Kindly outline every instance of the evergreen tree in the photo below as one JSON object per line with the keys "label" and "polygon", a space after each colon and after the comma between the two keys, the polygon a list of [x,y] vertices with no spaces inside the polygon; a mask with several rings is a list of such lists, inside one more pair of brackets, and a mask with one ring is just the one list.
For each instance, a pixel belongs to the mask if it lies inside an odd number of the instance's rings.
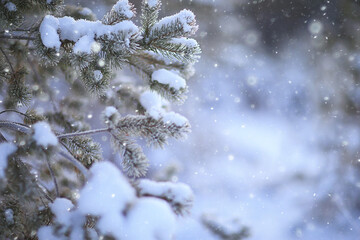
{"label": "evergreen tree", "polygon": [[[0,239],[97,239],[101,237],[112,239],[171,239],[176,214],[185,214],[191,205],[192,193],[189,187],[181,183],[159,182],[138,179],[145,176],[150,164],[137,140],[144,139],[149,147],[163,147],[170,138],[181,139],[191,130],[186,118],[169,110],[169,102],[181,104],[185,99],[187,90],[186,81],[193,73],[192,64],[197,61],[201,49],[196,41],[190,37],[197,31],[195,16],[190,10],[183,10],[174,15],[159,19],[160,0],[143,0],[140,17],[140,27],[133,22],[136,12],[133,5],[126,0],[119,0],[101,20],[96,20],[90,9],[77,6],[64,5],[63,0],[1,0],[0,6],[0,109],[0,174]],[[102,159],[101,146],[92,138],[96,134],[108,135],[112,148],[121,156],[121,164]],[[116,72],[124,67],[129,67],[139,73],[145,83],[128,82],[116,77]],[[86,111],[93,108],[102,108],[102,127],[92,126],[86,121],[91,118]]]}

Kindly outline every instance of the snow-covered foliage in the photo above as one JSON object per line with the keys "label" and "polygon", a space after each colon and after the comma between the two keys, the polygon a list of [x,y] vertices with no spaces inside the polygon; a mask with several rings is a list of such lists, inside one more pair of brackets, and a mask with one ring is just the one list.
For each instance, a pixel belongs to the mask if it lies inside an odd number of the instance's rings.
{"label": "snow-covered foliage", "polygon": [[149,180],[145,179],[140,181],[138,185],[139,193],[142,196],[152,196],[160,198],[165,199],[170,202],[175,212],[182,214],[187,211],[192,204],[193,198],[193,193],[189,186],[185,184],[181,183],[161,182],[156,182]]}
{"label": "snow-covered foliage", "polygon": [[180,29],[185,36],[190,35],[196,32],[198,28],[198,26],[194,24],[195,22],[195,16],[191,11],[187,10],[182,10],[182,11],[174,15],[162,18],[159,22],[155,24],[151,34],[156,37],[158,36],[156,35],[163,31],[163,29],[167,28],[168,26],[172,26]]}
{"label": "snow-covered foliage", "polygon": [[90,170],[91,177],[79,194],[80,196],[75,207],[68,199],[58,198],[50,205],[51,212],[55,215],[56,227],[45,226],[39,229],[38,235],[40,240],[47,239],[68,239],[64,234],[70,230],[70,239],[82,239],[85,235],[84,228],[85,218],[90,216],[98,218],[95,227],[101,236],[111,236],[118,240],[136,240],[140,239],[149,240],[171,240],[175,230],[175,224],[176,220],[173,212],[165,200],[149,197],[136,198],[135,191],[126,178],[124,177],[116,166],[108,162],[95,163]]}
{"label": "snow-covered foliage", "polygon": [[1,143],[0,146],[0,179],[5,177],[5,169],[7,168],[8,158],[9,156],[15,152],[17,148],[14,144],[10,143]]}
{"label": "snow-covered foliage", "polygon": [[140,98],[140,102],[145,109],[148,114],[153,118],[157,120],[162,120],[166,123],[168,124],[172,124],[172,123],[179,127],[188,125],[189,124],[187,119],[179,114],[174,112],[166,112],[163,107],[163,104],[161,98],[156,92],[150,91],[146,91],[141,94]]}
{"label": "snow-covered foliage", "polygon": [[[109,10],[98,21],[96,14],[103,13],[105,2],[94,11],[92,3],[84,2],[84,7],[78,2],[58,0],[36,1],[12,1],[2,0],[0,4],[0,212],[0,239],[68,239],[171,240],[175,238],[176,214],[188,212],[192,202],[192,192],[187,185],[159,183],[166,192],[138,193],[137,182],[139,177],[145,178],[151,162],[145,154],[145,147],[165,147],[171,139],[184,139],[190,131],[190,125],[187,119],[171,110],[171,103],[183,104],[188,90],[185,82],[194,74],[193,65],[199,58],[200,48],[196,40],[190,38],[198,28],[194,14],[189,10],[183,10],[169,18],[159,19],[161,0],[143,1],[137,20],[135,6],[129,0],[119,0],[111,6],[106,6]],[[135,72],[131,77],[125,77],[125,67]],[[140,77],[145,81],[137,81],[135,77]]]}
{"label": "snow-covered foliage", "polygon": [[176,74],[172,72],[165,69],[160,69],[153,72],[151,77],[152,79],[152,81],[156,81],[161,84],[169,85],[169,87],[174,89],[177,90],[183,89],[186,87],[186,83],[185,80]]}
{"label": "snow-covered foliage", "polygon": [[97,38],[113,38],[113,36],[120,32],[125,35],[123,40],[125,43],[130,41],[129,38],[137,34],[139,30],[133,22],[129,21],[122,21],[114,25],[105,25],[99,21],[95,22],[84,20],[77,20],[77,21],[70,17],[57,18],[48,14],[41,23],[40,28],[41,39],[45,46],[49,48],[55,48],[58,52],[62,41],[68,40],[76,43],[75,44],[73,49],[75,53],[91,53],[92,47]]}

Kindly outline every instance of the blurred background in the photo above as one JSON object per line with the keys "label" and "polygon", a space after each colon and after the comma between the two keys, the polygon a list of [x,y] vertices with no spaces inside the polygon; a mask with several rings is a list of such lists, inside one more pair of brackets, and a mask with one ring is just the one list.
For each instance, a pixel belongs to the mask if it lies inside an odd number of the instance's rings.
{"label": "blurred background", "polygon": [[[196,15],[200,27],[196,37],[203,51],[200,61],[195,65],[196,73],[188,83],[190,92],[184,105],[173,108],[189,119],[192,126],[192,132],[184,142],[172,142],[166,149],[154,150],[148,149],[147,154],[151,162],[149,177],[184,182],[191,186],[195,194],[195,202],[190,216],[181,218],[176,239],[182,240],[243,239],[239,237],[228,238],[220,232],[235,232],[244,227],[251,233],[248,239],[307,239],[311,240],[360,239],[360,50],[360,2],[356,0],[307,1],[303,0],[177,0],[163,1],[162,16],[174,14],[184,8],[192,10]],[[84,1],[75,2],[89,8],[101,18],[115,1]],[[131,72],[123,72],[119,77],[127,78],[133,76]],[[140,1],[131,1],[140,10]]]}

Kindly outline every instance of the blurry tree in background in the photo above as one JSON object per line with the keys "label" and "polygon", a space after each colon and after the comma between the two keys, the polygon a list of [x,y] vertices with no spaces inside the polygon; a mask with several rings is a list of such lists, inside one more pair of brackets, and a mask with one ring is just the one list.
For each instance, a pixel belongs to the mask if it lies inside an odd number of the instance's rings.
{"label": "blurry tree in background", "polygon": [[[285,118],[297,124],[299,120],[309,125],[315,124],[316,132],[308,136],[308,144],[322,152],[325,163],[322,176],[316,178],[299,175],[303,182],[314,181],[318,187],[317,198],[304,212],[304,216],[298,225],[305,225],[311,221],[345,230],[359,232],[360,200],[360,121],[360,90],[359,85],[360,57],[359,53],[360,35],[359,27],[360,21],[360,2],[356,0],[316,1],[288,1],[284,0],[264,1],[228,1],[224,3],[219,1],[195,0],[190,4],[196,12],[201,25],[200,36],[206,34],[206,43],[202,42],[202,46],[207,46],[202,58],[212,58],[218,70],[223,72],[224,78],[238,88],[241,109],[260,112],[265,112]],[[208,21],[208,29],[204,24]],[[322,160],[318,158],[319,166]]]}

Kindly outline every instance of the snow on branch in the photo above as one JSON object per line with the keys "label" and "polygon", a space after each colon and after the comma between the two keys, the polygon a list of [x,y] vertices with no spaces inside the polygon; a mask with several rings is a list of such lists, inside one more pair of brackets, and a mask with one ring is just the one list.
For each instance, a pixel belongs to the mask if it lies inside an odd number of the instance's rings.
{"label": "snow on branch", "polygon": [[184,213],[188,212],[190,207],[192,206],[193,198],[193,193],[189,186],[185,184],[181,183],[161,182],[157,182],[145,179],[139,181],[137,186],[140,196],[152,196],[164,199],[170,203],[175,213],[183,215]]}
{"label": "snow on branch", "polygon": [[[24,117],[22,122],[0,120],[0,128],[11,130],[4,136],[0,132],[0,171],[1,189],[11,190],[11,196],[3,195],[1,207],[17,203],[16,207],[6,208],[6,216],[17,224],[10,228],[0,220],[0,229],[9,238],[70,239],[76,239],[169,240],[174,239],[176,215],[185,213],[192,203],[192,192],[188,186],[174,183],[161,183],[141,181],[139,190],[127,180],[145,176],[150,162],[145,155],[142,146],[144,140],[150,147],[163,147],[171,139],[183,139],[190,130],[189,120],[179,114],[169,111],[167,100],[183,103],[187,89],[186,81],[193,72],[192,67],[200,52],[198,42],[188,37],[196,32],[197,27],[194,14],[186,9],[172,16],[159,19],[161,0],[143,0],[139,27],[134,20],[135,8],[128,0],[118,0],[99,22],[90,9],[77,6],[64,5],[62,0],[4,1],[2,3],[0,23],[4,30],[0,37],[0,66],[4,96],[2,101],[3,113],[16,112]],[[120,156],[122,162],[120,166],[105,161],[99,144],[92,139],[92,134],[110,134],[109,143]],[[126,64],[138,71],[145,80],[143,84],[123,78],[116,80],[114,71]],[[100,105],[107,106],[102,115],[105,128],[96,128],[94,119],[90,121]],[[137,114],[123,115],[117,109],[126,109],[126,113],[133,112]],[[26,113],[22,113],[17,108],[30,107]],[[33,111],[41,103],[42,113]],[[33,19],[34,9],[40,18]],[[79,169],[84,175],[79,179]],[[92,98],[93,92],[98,98]],[[120,171],[121,167],[127,176]]]}
{"label": "snow on branch", "polygon": [[201,218],[201,220],[205,227],[206,227],[213,233],[219,237],[224,240],[234,239],[235,240],[241,240],[249,237],[250,235],[249,229],[241,223],[240,219],[236,218],[228,218],[230,219],[223,218],[213,214],[203,214]]}
{"label": "snow on branch", "polygon": [[[148,144],[157,147],[162,147],[167,143],[167,139],[171,137],[177,139],[183,138],[190,130],[190,125],[186,119],[178,114],[172,112],[168,113],[159,111],[161,109],[151,108],[154,113],[156,110],[158,115],[148,116],[140,115],[136,116],[130,115],[122,117],[114,107],[110,106],[105,109],[102,115],[104,123],[109,127],[109,131],[112,137],[112,144],[115,149],[122,154],[123,159],[122,163],[124,170],[129,174],[127,175],[137,177],[145,175],[148,167],[148,160],[144,154],[140,146],[133,141],[132,137],[141,137],[145,138]],[[151,94],[149,91],[149,99],[151,99]],[[144,103],[144,96],[142,100]]]}
{"label": "snow on branch", "polygon": [[40,33],[43,44],[48,48],[55,48],[58,52],[63,41],[68,40],[74,42],[74,47],[73,49],[75,53],[83,53],[81,52],[90,53],[98,50],[96,44],[96,40],[106,37],[111,39],[112,38],[120,33],[124,36],[124,40],[125,44],[129,45],[130,38],[136,35],[139,31],[137,26],[131,21],[126,20],[115,24],[116,25],[106,25],[98,21],[76,20],[71,17],[67,17],[57,18],[48,14],[43,20],[40,26]]}
{"label": "snow on branch", "polygon": [[[43,226],[38,231],[38,236],[40,240],[51,239],[64,239],[66,235],[70,237],[65,239],[84,239],[85,233],[84,231],[91,232],[90,228],[86,226],[86,218],[92,218],[94,227],[102,236],[110,236],[118,240],[122,239],[131,240],[168,240],[172,239],[175,229],[175,216],[165,200],[149,197],[138,198],[135,194],[135,190],[121,173],[116,166],[109,162],[101,162],[93,165],[90,170],[91,176],[89,180],[80,192],[76,207],[68,199],[58,198],[50,206],[52,212],[55,216],[55,226]],[[92,231],[93,236],[100,237],[95,231]],[[139,223],[147,223],[142,225],[139,229]]]}
{"label": "snow on branch", "polygon": [[152,73],[152,81],[155,81],[161,84],[168,85],[170,88],[175,90],[176,91],[186,88],[186,84],[185,80],[176,74],[168,70],[164,69],[160,69],[155,71]]}
{"label": "snow on branch", "polygon": [[159,93],[159,94],[165,98],[175,102],[182,103],[186,98],[185,94],[188,90],[187,88],[185,79],[184,79],[177,74],[171,71],[164,69],[161,69],[154,71],[151,76],[150,83],[150,88],[154,90]]}
{"label": "snow on branch", "polygon": [[136,15],[135,14],[134,6],[126,0],[119,0],[112,8],[110,12],[109,12],[103,17],[102,22],[103,23],[107,25],[111,25],[115,24],[124,20],[129,20]]}
{"label": "snow on branch", "polygon": [[189,128],[190,126],[188,120],[184,117],[179,114],[172,112],[167,112],[163,109],[163,105],[161,97],[155,92],[151,91],[146,91],[140,95],[140,102],[146,111],[146,113],[154,119],[157,120],[162,120],[164,123],[169,125],[174,124],[175,126]]}
{"label": "snow on branch", "polygon": [[50,146],[56,146],[58,143],[58,139],[52,131],[50,126],[48,123],[44,122],[39,122],[33,125],[34,132],[33,137],[34,141],[35,139],[36,144],[41,146],[45,148],[47,148]]}
{"label": "snow on branch", "polygon": [[162,18],[159,22],[154,25],[151,31],[150,36],[150,42],[157,39],[161,39],[165,37],[169,38],[176,37],[181,37],[193,35],[197,31],[198,27],[196,24],[195,16],[192,11],[185,9],[178,13],[171,16],[166,17]]}

